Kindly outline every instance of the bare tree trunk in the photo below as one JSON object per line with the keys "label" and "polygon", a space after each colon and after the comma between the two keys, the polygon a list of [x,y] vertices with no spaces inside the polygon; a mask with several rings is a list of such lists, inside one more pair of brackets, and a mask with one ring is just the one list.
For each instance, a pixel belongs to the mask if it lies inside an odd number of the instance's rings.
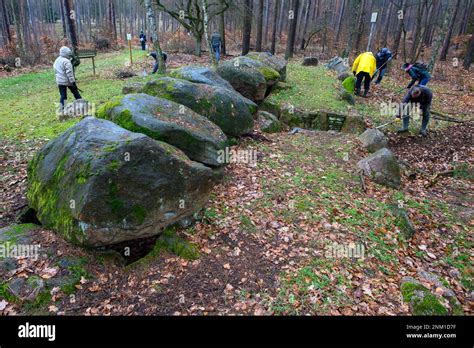
{"label": "bare tree trunk", "polygon": [[[358,13],[358,14],[362,11],[360,6],[361,4],[359,0],[349,0],[351,5],[348,12],[352,14],[352,19],[349,24],[350,28],[355,26],[356,22],[356,18],[355,14]],[[350,30],[350,32],[348,40],[346,47],[341,55],[344,58],[348,57],[350,53],[352,50],[355,34],[355,30]]]}
{"label": "bare tree trunk", "polygon": [[155,12],[152,6],[151,0],[144,0],[146,10],[146,14],[149,22],[149,25],[152,35],[154,50],[156,51],[158,63],[159,65],[158,69],[158,73],[163,74],[166,72],[166,67],[163,59],[162,52],[159,40],[158,31],[156,23],[156,19]]}
{"label": "bare tree trunk", "polygon": [[244,14],[243,27],[242,50],[242,55],[246,55],[250,50],[251,27],[252,23],[253,0],[246,0],[245,3]]}
{"label": "bare tree trunk", "polygon": [[342,4],[340,10],[338,18],[338,22],[336,28],[337,28],[336,30],[335,43],[337,44],[339,41],[342,23],[342,20],[343,18],[346,5],[346,0],[342,0]]}
{"label": "bare tree trunk", "polygon": [[305,15],[303,31],[302,33],[300,49],[303,50],[305,49],[305,41],[307,33],[307,29],[309,20],[310,9],[311,1],[308,0],[306,6],[306,11]]}
{"label": "bare tree trunk", "polygon": [[264,0],[258,0],[259,4],[257,14],[257,28],[256,45],[255,50],[259,52],[263,51],[262,50],[262,45],[263,37],[262,39],[263,31],[263,18],[264,11],[263,13]]}
{"label": "bare tree trunk", "polygon": [[269,19],[270,8],[269,10],[270,4],[270,0],[266,0],[265,3],[265,9],[264,18],[265,16],[264,26],[263,45],[265,49],[267,49],[269,30]]}
{"label": "bare tree trunk", "polygon": [[467,70],[471,69],[470,68],[471,63],[473,62],[474,56],[474,34],[471,34],[471,39],[470,39],[467,51],[465,57],[464,56],[463,67]]}
{"label": "bare tree trunk", "polygon": [[405,11],[406,0],[402,0],[401,6],[397,9],[398,22],[397,29],[396,33],[395,34],[393,48],[393,53],[397,53],[399,49],[402,32],[404,29],[404,23],[406,14]]}
{"label": "bare tree trunk", "polygon": [[437,60],[440,48],[444,40],[447,28],[449,24],[452,14],[454,10],[454,6],[450,6],[448,3],[448,8],[445,15],[442,26],[439,29],[438,34],[433,45],[430,62],[429,65],[429,70],[432,71],[434,67],[436,60]]}
{"label": "bare tree trunk", "polygon": [[356,33],[354,47],[358,52],[359,48],[361,40],[363,28],[364,17],[366,4],[366,0],[361,0],[360,11],[358,12],[357,23],[355,30],[356,30]]}
{"label": "bare tree trunk", "polygon": [[381,44],[382,47],[386,47],[387,45],[388,32],[389,30],[392,17],[392,13],[393,5],[391,1],[390,1],[389,5],[386,19],[383,34]]}
{"label": "bare tree trunk", "polygon": [[[226,55],[226,39],[225,34],[226,36],[225,23],[225,12],[222,12],[219,17],[219,31],[222,41],[221,43],[222,55]],[[224,0],[220,0],[221,7],[223,8],[224,6],[223,1],[224,3]]]}
{"label": "bare tree trunk", "polygon": [[208,4],[207,0],[201,0],[203,12],[203,21],[205,40],[206,40],[210,55],[211,64],[215,67],[217,67],[218,63],[216,57],[213,53],[212,46],[211,42],[209,38],[208,25],[209,20],[208,11]]}
{"label": "bare tree trunk", "polygon": [[274,7],[273,26],[272,34],[271,53],[274,54],[275,54],[276,50],[276,44],[277,28],[277,24],[279,5],[279,1],[275,1]]}
{"label": "bare tree trunk", "polygon": [[5,26],[5,30],[7,35],[7,42],[10,43],[12,42],[12,38],[10,29],[10,25],[7,13],[5,2],[5,0],[1,0],[1,4],[3,16],[3,21]]}
{"label": "bare tree trunk", "polygon": [[458,35],[462,35],[466,33],[467,26],[469,19],[470,13],[471,15],[473,1],[472,0],[468,0],[470,1],[466,4],[464,16],[460,26],[459,29]]}
{"label": "bare tree trunk", "polygon": [[78,43],[78,42],[76,31],[75,18],[75,13],[73,10],[73,4],[72,0],[64,0],[65,17],[68,25],[68,29],[74,54],[77,55]]}
{"label": "bare tree trunk", "polygon": [[441,48],[440,59],[441,61],[445,61],[448,52],[452,34],[454,26],[455,26],[455,22],[460,5],[461,0],[457,0],[456,4],[454,6],[454,11],[449,24],[448,30],[445,37],[442,49]]}
{"label": "bare tree trunk", "polygon": [[296,34],[296,30],[298,22],[299,2],[299,0],[294,0],[293,2],[293,6],[292,10],[293,12],[293,16],[289,17],[289,20],[291,20],[290,25],[286,50],[285,55],[285,59],[288,60],[288,59],[293,57],[295,40]]}

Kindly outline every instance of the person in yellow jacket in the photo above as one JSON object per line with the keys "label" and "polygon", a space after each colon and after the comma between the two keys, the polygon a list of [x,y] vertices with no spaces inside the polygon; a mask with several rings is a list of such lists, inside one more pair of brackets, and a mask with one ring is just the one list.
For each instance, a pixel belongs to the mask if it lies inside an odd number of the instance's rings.
{"label": "person in yellow jacket", "polygon": [[364,93],[363,97],[367,97],[368,92],[370,87],[370,83],[376,71],[376,59],[372,52],[366,52],[359,55],[354,62],[352,68],[353,74],[357,77],[355,94],[360,96],[362,80],[364,80]]}

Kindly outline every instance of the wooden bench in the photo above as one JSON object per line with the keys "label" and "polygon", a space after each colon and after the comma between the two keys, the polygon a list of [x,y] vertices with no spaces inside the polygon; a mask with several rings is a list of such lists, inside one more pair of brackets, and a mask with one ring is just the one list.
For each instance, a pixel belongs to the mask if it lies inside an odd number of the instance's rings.
{"label": "wooden bench", "polygon": [[79,50],[77,51],[79,59],[87,58],[91,58],[92,60],[93,68],[93,72],[94,76],[96,74],[95,67],[95,61],[94,59],[97,55],[97,51],[92,49],[85,49],[83,50]]}

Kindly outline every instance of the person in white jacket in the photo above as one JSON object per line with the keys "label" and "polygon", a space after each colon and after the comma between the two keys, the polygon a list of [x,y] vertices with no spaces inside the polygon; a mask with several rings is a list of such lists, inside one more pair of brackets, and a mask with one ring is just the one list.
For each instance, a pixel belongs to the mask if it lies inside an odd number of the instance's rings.
{"label": "person in white jacket", "polygon": [[72,92],[76,100],[82,98],[79,92],[74,75],[73,66],[71,62],[72,55],[72,51],[67,46],[61,47],[59,52],[60,56],[56,59],[53,66],[55,72],[56,82],[58,86],[60,94],[60,99],[61,109],[63,109],[65,100],[67,100],[67,87]]}

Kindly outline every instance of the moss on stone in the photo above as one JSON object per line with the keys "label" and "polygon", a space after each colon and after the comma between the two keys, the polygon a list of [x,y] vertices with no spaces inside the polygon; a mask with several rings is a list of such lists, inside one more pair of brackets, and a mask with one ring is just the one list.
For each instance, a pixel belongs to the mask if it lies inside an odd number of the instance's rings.
{"label": "moss on stone", "polygon": [[132,216],[135,221],[139,224],[141,224],[144,222],[147,215],[146,211],[143,207],[139,205],[135,205],[132,209]]}
{"label": "moss on stone", "polygon": [[106,119],[110,119],[110,111],[116,107],[121,105],[122,104],[122,100],[124,96],[117,96],[113,98],[108,102],[107,102],[101,106],[100,106],[96,112],[96,117],[99,118]]}
{"label": "moss on stone", "polygon": [[257,69],[265,78],[266,81],[278,81],[280,78],[280,74],[275,70],[271,68],[264,66],[262,66]]}
{"label": "moss on stone", "polygon": [[412,282],[406,282],[402,284],[401,289],[403,300],[411,304],[413,313],[415,315],[447,315],[448,311],[433,294],[421,284]]}

